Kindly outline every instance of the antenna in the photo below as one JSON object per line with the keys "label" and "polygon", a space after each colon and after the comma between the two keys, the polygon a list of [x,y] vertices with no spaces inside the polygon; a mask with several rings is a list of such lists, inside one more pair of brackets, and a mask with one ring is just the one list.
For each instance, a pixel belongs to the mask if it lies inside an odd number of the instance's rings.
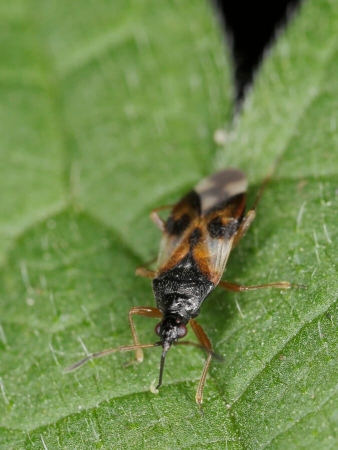
{"label": "antenna", "polygon": [[[115,348],[108,349],[98,352],[90,354],[86,357],[81,360],[76,362],[64,369],[64,373],[70,372],[80,367],[89,361],[95,359],[107,356],[113,353],[120,352],[136,350],[136,349],[143,348],[157,347],[162,343],[158,342],[154,344],[139,344],[126,346],[122,346]],[[164,366],[164,361],[163,364]]]}

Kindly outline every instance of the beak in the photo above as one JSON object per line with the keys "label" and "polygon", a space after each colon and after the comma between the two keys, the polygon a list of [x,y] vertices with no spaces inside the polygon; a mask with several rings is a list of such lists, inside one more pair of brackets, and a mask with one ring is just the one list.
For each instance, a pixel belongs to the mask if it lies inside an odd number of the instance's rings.
{"label": "beak", "polygon": [[163,350],[161,356],[160,366],[159,381],[157,386],[156,389],[158,389],[160,388],[162,384],[163,374],[165,362],[166,355],[169,349],[170,349],[170,345],[167,341],[163,343]]}

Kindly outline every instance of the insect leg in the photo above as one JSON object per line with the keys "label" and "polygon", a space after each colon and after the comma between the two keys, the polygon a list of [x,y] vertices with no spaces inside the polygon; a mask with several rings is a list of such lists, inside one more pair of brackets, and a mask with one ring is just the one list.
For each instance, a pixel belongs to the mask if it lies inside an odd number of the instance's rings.
{"label": "insect leg", "polygon": [[202,347],[208,352],[208,354],[203,370],[199,383],[196,393],[195,399],[200,408],[202,404],[203,400],[203,391],[205,383],[208,370],[210,366],[213,354],[212,344],[202,327],[192,318],[189,322],[190,325]]}
{"label": "insect leg", "polygon": [[[108,349],[98,352],[90,354],[86,357],[79,361],[64,369],[64,372],[69,372],[74,370],[91,360],[109,355],[113,353],[120,352],[135,350],[136,352],[136,362],[143,362],[143,348],[147,348],[154,347],[158,346],[158,343],[152,344],[140,344],[137,334],[134,322],[132,318],[132,314],[137,314],[143,316],[157,318],[162,318],[162,313],[156,308],[150,307],[146,307],[138,306],[130,309],[129,314],[129,321],[134,343],[134,345],[122,346],[115,348]],[[127,366],[131,363],[127,363],[126,366]]]}
{"label": "insect leg", "polygon": [[152,220],[158,228],[162,231],[164,231],[165,227],[165,221],[159,216],[157,212],[162,210],[171,208],[174,206],[172,205],[164,205],[166,206],[161,206],[156,208],[151,211],[150,216]]}
{"label": "insect leg", "polygon": [[256,213],[256,209],[261,198],[267,185],[270,181],[272,176],[273,170],[272,170],[270,174],[266,177],[261,186],[258,192],[253,206],[251,210],[248,211],[241,224],[234,238],[233,244],[232,247],[235,247],[238,243],[245,235],[249,228],[255,218]]}
{"label": "insect leg", "polygon": [[142,269],[143,267],[146,268],[152,264],[157,261],[158,257],[156,255],[155,257],[148,261],[143,264]]}
{"label": "insect leg", "polygon": [[236,246],[238,243],[245,235],[252,223],[255,218],[256,214],[255,210],[253,209],[248,211],[234,237],[234,242],[233,240],[232,248]]}
{"label": "insect leg", "polygon": [[249,286],[241,285],[235,283],[231,283],[226,281],[220,281],[219,284],[220,287],[228,291],[235,292],[241,292],[251,290],[255,290],[267,288],[289,289],[292,288],[305,288],[307,287],[303,285],[291,284],[290,282],[286,282],[284,281],[265,284],[259,285],[253,285]]}
{"label": "insect leg", "polygon": [[[135,324],[133,320],[133,315],[135,314],[147,317],[156,318],[162,318],[162,313],[157,308],[151,307],[136,306],[130,309],[128,316],[131,331],[135,347],[140,345],[140,344],[136,330]],[[136,351],[136,362],[140,362],[144,361],[143,360],[143,353],[142,348],[137,348]],[[135,361],[131,361],[132,364]],[[128,365],[131,363],[126,364]]]}
{"label": "insect leg", "polygon": [[150,270],[144,267],[140,267],[136,269],[135,274],[138,276],[140,276],[151,279],[155,278],[156,274],[156,272],[152,270]]}
{"label": "insect leg", "polygon": [[212,357],[217,359],[218,361],[223,362],[224,360],[222,356],[206,348],[199,343],[197,343],[193,341],[179,341],[174,343],[175,346],[182,345],[189,346],[193,346],[197,348],[207,352],[207,353],[211,352],[212,353]]}

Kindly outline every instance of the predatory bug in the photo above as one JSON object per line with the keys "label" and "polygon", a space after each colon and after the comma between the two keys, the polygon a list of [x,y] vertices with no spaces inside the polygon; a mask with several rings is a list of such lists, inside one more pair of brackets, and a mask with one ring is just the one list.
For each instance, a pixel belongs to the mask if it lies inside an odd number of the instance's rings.
{"label": "predatory bug", "polygon": [[[228,169],[217,172],[203,180],[174,206],[160,207],[152,211],[151,218],[163,233],[156,271],[141,267],[136,270],[137,275],[151,279],[157,308],[151,307],[137,306],[130,309],[128,317],[134,344],[106,350],[92,354],[65,369],[66,372],[74,370],[90,360],[118,352],[136,350],[136,362],[143,362],[143,348],[162,346],[158,384],[156,390],[161,387],[166,355],[172,345],[193,345],[206,351],[207,357],[196,393],[196,402],[201,407],[206,376],[214,353],[211,342],[203,329],[194,319],[200,314],[200,308],[204,300],[217,285],[226,290],[236,292],[266,288],[288,289],[295,286],[286,281],[250,286],[245,286],[221,280],[230,252],[245,234],[255,218],[255,210],[267,183],[268,177],[259,191],[253,208],[245,214],[247,180],[243,173],[236,169]],[[155,328],[155,332],[161,340],[153,344],[140,344],[133,319],[133,314],[161,319]],[[179,340],[187,335],[187,323],[191,327],[199,343]],[[158,211],[170,207],[172,209],[166,222],[158,215]]]}

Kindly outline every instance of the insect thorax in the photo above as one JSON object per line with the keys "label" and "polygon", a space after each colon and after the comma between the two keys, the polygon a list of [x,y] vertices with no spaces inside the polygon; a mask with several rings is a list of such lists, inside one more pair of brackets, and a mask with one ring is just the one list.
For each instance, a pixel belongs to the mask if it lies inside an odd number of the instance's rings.
{"label": "insect thorax", "polygon": [[189,253],[185,258],[172,269],[162,273],[152,281],[152,286],[158,309],[166,316],[170,314],[181,316],[186,323],[192,318],[198,316],[200,307],[203,301],[214,288],[216,286],[200,271],[191,255]]}

